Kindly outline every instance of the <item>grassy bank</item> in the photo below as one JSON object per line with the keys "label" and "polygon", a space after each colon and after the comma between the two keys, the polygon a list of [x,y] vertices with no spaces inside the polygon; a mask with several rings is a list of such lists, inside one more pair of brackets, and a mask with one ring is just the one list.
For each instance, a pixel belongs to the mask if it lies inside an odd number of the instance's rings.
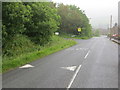
{"label": "grassy bank", "polygon": [[90,39],[92,37],[83,36],[75,35],[67,34],[63,34],[60,36],[66,38],[79,39]]}
{"label": "grassy bank", "polygon": [[47,44],[46,45],[39,48],[40,49],[33,52],[28,53],[24,53],[16,57],[8,58],[10,57],[4,57],[3,59],[2,72],[5,72],[11,70],[15,68],[31,62],[41,58],[43,57],[51,54],[61,50],[67,48],[76,44],[76,42],[72,40],[66,40],[63,38],[57,36],[53,36],[51,42]]}

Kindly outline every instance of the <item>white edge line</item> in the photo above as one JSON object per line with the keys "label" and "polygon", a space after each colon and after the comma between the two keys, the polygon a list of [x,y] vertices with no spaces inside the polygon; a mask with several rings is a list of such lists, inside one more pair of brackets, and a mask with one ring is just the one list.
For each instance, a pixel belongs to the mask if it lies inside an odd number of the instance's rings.
{"label": "white edge line", "polygon": [[90,49],[84,58],[86,59],[90,52]]}
{"label": "white edge line", "polygon": [[81,66],[80,64],[76,71],[71,80],[67,88],[67,90],[69,90],[69,89],[74,81],[81,67]]}

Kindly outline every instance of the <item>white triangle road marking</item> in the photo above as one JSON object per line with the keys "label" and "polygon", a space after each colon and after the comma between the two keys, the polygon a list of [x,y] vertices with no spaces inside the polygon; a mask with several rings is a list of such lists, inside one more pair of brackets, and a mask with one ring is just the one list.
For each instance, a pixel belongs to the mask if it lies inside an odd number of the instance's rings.
{"label": "white triangle road marking", "polygon": [[60,68],[64,69],[72,71],[76,71],[75,70],[77,66],[73,66],[69,67],[62,67]]}
{"label": "white triangle road marking", "polygon": [[29,64],[27,64],[18,68],[24,69],[22,68],[30,68],[35,67]]}

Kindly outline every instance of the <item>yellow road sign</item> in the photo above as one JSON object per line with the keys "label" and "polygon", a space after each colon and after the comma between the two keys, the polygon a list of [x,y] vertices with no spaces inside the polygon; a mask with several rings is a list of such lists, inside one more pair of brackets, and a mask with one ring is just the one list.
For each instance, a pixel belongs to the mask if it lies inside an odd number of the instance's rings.
{"label": "yellow road sign", "polygon": [[81,32],[81,28],[78,28],[78,32]]}

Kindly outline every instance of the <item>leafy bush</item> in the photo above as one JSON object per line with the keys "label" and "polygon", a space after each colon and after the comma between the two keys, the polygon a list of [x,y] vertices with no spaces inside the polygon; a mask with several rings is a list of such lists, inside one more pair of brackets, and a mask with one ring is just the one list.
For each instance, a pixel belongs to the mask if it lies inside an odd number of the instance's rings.
{"label": "leafy bush", "polygon": [[[54,31],[55,32],[58,28],[60,16],[57,14],[57,10],[55,7],[53,3],[47,2],[3,2],[2,5],[3,6],[2,11],[3,16],[2,19],[3,19],[2,26],[2,34],[3,38],[2,41],[3,55],[13,56],[14,54],[17,55],[24,52],[25,51],[31,49],[33,44],[43,45],[49,42]],[[24,49],[26,50],[23,50]]]}
{"label": "leafy bush", "polygon": [[53,3],[43,2],[45,3],[41,3],[35,2],[37,3],[25,3],[25,4],[30,6],[32,9],[32,13],[31,11],[32,17],[30,18],[30,22],[27,22],[25,25],[26,28],[25,35],[27,35],[34,43],[42,45],[46,44],[50,39],[51,35],[52,37],[53,31],[54,33],[57,29],[59,24],[59,20],[60,18],[58,14],[57,16],[57,10],[55,8]]}
{"label": "leafy bush", "polygon": [[93,36],[99,37],[100,35],[100,31],[99,30],[95,30],[91,33],[93,33]]}
{"label": "leafy bush", "polygon": [[6,44],[4,48],[3,49],[3,55],[6,56],[12,56],[10,57],[14,56],[17,56],[23,53],[29,52],[35,50],[36,49],[36,45],[32,42],[30,41],[28,37],[23,35],[18,34],[13,37],[11,37],[10,41],[7,43]]}

